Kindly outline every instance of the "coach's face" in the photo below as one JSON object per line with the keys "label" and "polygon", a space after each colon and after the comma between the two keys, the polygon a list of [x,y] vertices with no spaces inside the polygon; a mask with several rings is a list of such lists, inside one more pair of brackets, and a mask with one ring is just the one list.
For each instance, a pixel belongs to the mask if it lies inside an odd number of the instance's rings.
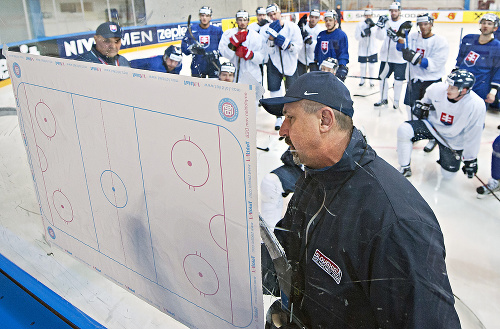
{"label": "coach's face", "polygon": [[315,169],[316,157],[315,153],[318,149],[319,133],[319,127],[321,122],[321,118],[319,112],[315,113],[307,113],[304,109],[301,101],[294,102],[285,104],[283,110],[284,120],[279,132],[280,136],[285,136],[285,141],[289,146],[295,162],[303,164]]}
{"label": "coach's face", "polygon": [[97,51],[98,51],[102,54],[108,57],[113,57],[117,55],[121,47],[121,38],[115,37],[109,38],[105,38],[100,35],[95,35],[94,38]]}

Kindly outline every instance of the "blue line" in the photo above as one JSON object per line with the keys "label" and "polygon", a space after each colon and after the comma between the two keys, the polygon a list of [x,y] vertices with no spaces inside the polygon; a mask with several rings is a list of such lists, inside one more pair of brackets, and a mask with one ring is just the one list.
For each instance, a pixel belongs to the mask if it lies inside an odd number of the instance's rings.
{"label": "blue line", "polygon": [[135,107],[132,107],[133,112],[134,116],[134,121],[136,133],[137,141],[138,154],[139,158],[139,163],[141,171],[141,176],[143,187],[145,204],[146,208],[146,213],[148,221],[148,223],[150,238],[152,253],[155,272],[156,278],[156,282],[158,285],[158,275],[155,260],[155,255],[153,245],[151,229],[150,222],[148,207],[147,199],[146,195],[144,177],[142,163],[140,151],[140,147],[139,138],[137,130],[137,122],[136,118]]}
{"label": "blue line", "polygon": [[240,142],[232,132],[224,126],[219,125],[214,123],[189,118],[176,115],[148,109],[144,108],[136,107],[126,104],[93,97],[85,95],[67,91],[47,87],[29,83],[25,83],[25,84],[38,87],[61,92],[66,93],[73,95],[87,98],[105,102],[130,108],[134,108],[145,111],[156,113],[173,117],[187,120],[206,124],[222,128],[229,132],[234,138],[240,147],[240,149],[243,153],[243,148],[240,143]]}
{"label": "blue line", "polygon": [[77,135],[79,146],[81,157],[84,174],[87,191],[89,202],[90,209],[92,217],[92,221],[94,226],[94,231],[98,250],[100,250],[99,240],[96,227],[95,219],[94,217],[92,204],[88,185],[88,181],[86,171],[81,143],[79,133],[77,121],[77,118],[75,110],[74,99],[73,94],[70,94],[75,121],[75,127]]}

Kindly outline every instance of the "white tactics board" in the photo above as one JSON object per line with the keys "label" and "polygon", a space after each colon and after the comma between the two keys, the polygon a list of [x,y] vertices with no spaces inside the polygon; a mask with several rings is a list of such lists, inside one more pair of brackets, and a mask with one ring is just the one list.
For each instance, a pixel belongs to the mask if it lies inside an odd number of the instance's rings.
{"label": "white tactics board", "polygon": [[193,328],[262,328],[264,323],[260,271],[260,240],[258,228],[255,128],[255,89],[251,86],[61,59],[8,52],[7,58],[17,104],[18,115],[45,230],[47,240],[170,316]]}

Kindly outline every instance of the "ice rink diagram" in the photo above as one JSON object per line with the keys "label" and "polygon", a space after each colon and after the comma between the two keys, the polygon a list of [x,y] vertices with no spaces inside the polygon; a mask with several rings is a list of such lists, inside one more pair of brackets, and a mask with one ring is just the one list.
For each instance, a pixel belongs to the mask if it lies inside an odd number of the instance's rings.
{"label": "ice rink diagram", "polygon": [[[209,323],[219,327],[254,327],[261,307],[255,299],[260,282],[260,269],[256,269],[256,257],[260,257],[260,242],[253,239],[252,199],[250,181],[251,170],[248,143],[230,128],[231,123],[245,137],[245,129],[233,122],[238,108],[244,123],[243,104],[237,105],[238,100],[224,103],[214,110],[221,124],[207,119],[209,116],[194,118],[177,114],[174,106],[144,107],[128,104],[122,99],[82,93],[26,81],[14,81],[20,126],[26,148],[47,239],[62,249],[178,320],[194,327]],[[21,76],[27,70],[20,59],[15,59]],[[79,68],[84,74],[92,71]],[[177,86],[184,81],[174,81]]]}

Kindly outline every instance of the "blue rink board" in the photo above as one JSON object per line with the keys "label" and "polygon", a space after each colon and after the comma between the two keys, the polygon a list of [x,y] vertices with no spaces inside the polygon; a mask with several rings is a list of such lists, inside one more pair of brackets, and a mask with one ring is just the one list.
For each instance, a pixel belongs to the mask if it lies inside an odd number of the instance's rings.
{"label": "blue rink board", "polygon": [[26,328],[37,328],[41,329],[54,328],[60,329],[73,328],[106,328],[100,324],[64,299],[0,254],[0,327],[9,329]]}

